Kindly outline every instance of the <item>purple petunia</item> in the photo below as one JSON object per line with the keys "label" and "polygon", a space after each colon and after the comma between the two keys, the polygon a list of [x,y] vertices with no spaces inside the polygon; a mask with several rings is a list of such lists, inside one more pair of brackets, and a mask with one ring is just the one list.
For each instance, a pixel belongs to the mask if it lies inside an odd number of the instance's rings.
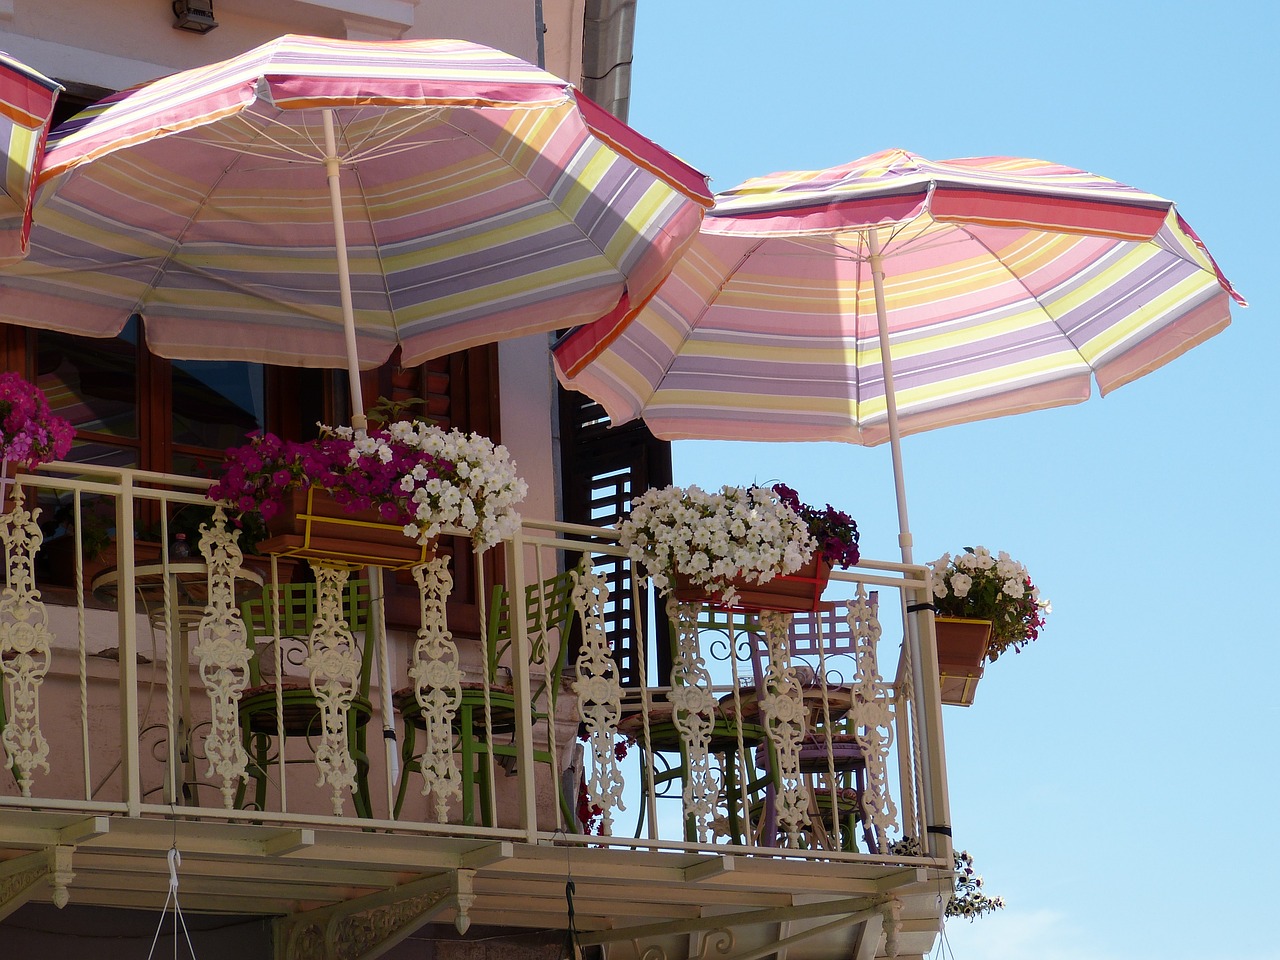
{"label": "purple petunia", "polygon": [[795,490],[783,484],[774,484],[772,488],[782,502],[800,517],[807,526],[810,534],[817,540],[825,560],[833,566],[847,568],[856,565],[860,558],[858,546],[859,534],[856,523],[849,514],[838,510],[828,504],[821,510],[803,503]]}

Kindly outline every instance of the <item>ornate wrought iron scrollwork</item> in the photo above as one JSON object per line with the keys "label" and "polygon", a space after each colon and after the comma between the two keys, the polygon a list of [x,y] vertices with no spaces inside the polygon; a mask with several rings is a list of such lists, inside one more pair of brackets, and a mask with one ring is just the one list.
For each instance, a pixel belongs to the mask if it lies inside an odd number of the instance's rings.
{"label": "ornate wrought iron scrollwork", "polygon": [[888,783],[888,757],[893,740],[892,688],[881,679],[878,671],[877,648],[882,629],[874,605],[870,602],[863,585],[859,584],[855,600],[850,603],[847,616],[855,643],[856,669],[850,723],[866,763],[866,784],[861,797],[863,821],[874,831],[880,851],[888,849],[887,832],[897,831],[897,811],[890,794]]}
{"label": "ornate wrought iron scrollwork", "polygon": [[356,787],[356,763],[350,752],[347,726],[349,713],[360,671],[360,658],[355,640],[343,612],[343,597],[348,576],[348,569],[312,562],[316,578],[316,619],[308,641],[308,656],[304,662],[311,688],[320,710],[321,736],[315,751],[315,761],[319,774],[317,786],[330,785],[334,815],[342,816],[345,791],[354,791]]}
{"label": "ornate wrought iron scrollwork", "polygon": [[204,742],[204,752],[209,764],[207,775],[220,777],[224,806],[229,810],[234,806],[237,781],[247,781],[247,755],[242,743],[238,707],[241,694],[247,685],[250,654],[247,644],[246,628],[235,600],[234,580],[242,565],[243,556],[238,543],[239,531],[228,530],[224,510],[219,505],[214,511],[212,525],[201,525],[199,548],[208,568],[208,602],[197,628],[197,639],[193,651],[211,706],[211,726]]}
{"label": "ornate wrought iron scrollwork", "polygon": [[453,749],[453,721],[461,702],[462,671],[459,664],[457,647],[446,624],[446,601],[453,585],[447,557],[441,556],[414,567],[412,572],[419,589],[421,621],[409,674],[424,727],[425,746],[419,762],[424,781],[422,793],[433,796],[437,822],[447,822],[449,800],[462,801],[461,777]]}
{"label": "ornate wrought iron scrollwork", "polygon": [[576,678],[573,689],[578,699],[579,719],[585,730],[592,759],[590,775],[585,778],[587,803],[601,810],[601,835],[612,835],[613,810],[626,810],[622,798],[624,785],[614,747],[621,711],[621,686],[616,662],[612,658],[605,629],[603,613],[609,594],[605,578],[590,568],[586,560],[573,574],[572,601],[583,623],[583,639],[576,663]]}
{"label": "ornate wrought iron scrollwork", "polygon": [[805,734],[805,714],[801,687],[791,663],[789,638],[790,614],[767,610],[759,616],[768,653],[765,678],[765,695],[760,706],[766,720],[766,730],[777,756],[776,786],[778,793],[778,820],[780,830],[786,834],[788,845],[798,847],[802,829],[807,819],[804,802],[801,795],[800,747]]}
{"label": "ornate wrought iron scrollwork", "polygon": [[684,743],[686,766],[683,795],[683,809],[686,822],[692,823],[698,842],[711,842],[713,829],[712,824],[722,790],[721,774],[713,763],[709,747],[717,705],[716,699],[711,690],[711,678],[699,649],[698,604],[679,603],[673,595],[667,599],[667,614],[676,625],[677,645],[671,673],[671,690],[672,720]]}
{"label": "ornate wrought iron scrollwork", "polygon": [[14,488],[12,509],[0,519],[0,539],[4,544],[6,585],[0,598],[0,671],[3,677],[7,714],[2,736],[6,765],[13,769],[23,796],[30,797],[35,768],[40,768],[49,774],[49,745],[41,729],[39,705],[40,689],[49,668],[52,635],[48,627],[48,614],[35,583],[34,559],[44,539],[38,524],[40,509],[26,510],[23,489],[20,485]]}

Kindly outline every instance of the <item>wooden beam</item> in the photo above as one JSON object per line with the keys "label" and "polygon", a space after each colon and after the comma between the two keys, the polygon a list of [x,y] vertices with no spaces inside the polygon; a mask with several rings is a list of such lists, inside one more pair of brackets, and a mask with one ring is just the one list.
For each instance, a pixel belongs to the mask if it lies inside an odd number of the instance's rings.
{"label": "wooden beam", "polygon": [[463,854],[459,858],[459,866],[466,869],[476,870],[514,858],[514,844],[509,841],[502,841],[473,850]]}
{"label": "wooden beam", "polygon": [[75,846],[105,835],[109,833],[111,824],[111,818],[106,816],[92,816],[57,830],[59,844]]}
{"label": "wooden beam", "polygon": [[263,855],[267,857],[277,857],[284,856],[315,845],[315,831],[311,829],[286,830],[275,836],[261,842],[261,850]]}
{"label": "wooden beam", "polygon": [[883,916],[877,913],[867,919],[858,932],[857,939],[851,960],[874,960],[878,952],[883,929]]}
{"label": "wooden beam", "polygon": [[715,856],[685,868],[684,873],[685,882],[696,883],[712,877],[719,877],[735,869],[736,862],[733,856]]}
{"label": "wooden beam", "polygon": [[283,950],[278,953],[287,960],[317,960],[329,956],[326,950],[339,960],[374,960],[456,901],[459,880],[455,874],[442,874],[414,881],[338,904],[294,915],[279,922],[277,937]]}

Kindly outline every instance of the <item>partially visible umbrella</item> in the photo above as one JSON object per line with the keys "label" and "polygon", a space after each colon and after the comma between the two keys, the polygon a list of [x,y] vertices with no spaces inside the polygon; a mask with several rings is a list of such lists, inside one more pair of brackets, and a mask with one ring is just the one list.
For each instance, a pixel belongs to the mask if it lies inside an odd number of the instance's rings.
{"label": "partially visible umbrella", "polygon": [[897,435],[1085,400],[1093,378],[1103,394],[1162,365],[1229,325],[1231,299],[1244,304],[1172,202],[1085,172],[1037,160],[987,157],[935,162],[891,149],[829,170],[781,173],[748,181],[718,196],[695,242],[646,308],[631,322],[600,321],[574,331],[559,343],[554,355],[561,382],[598,400],[616,425],[641,416],[654,434],[664,439],[833,440],[869,445],[892,439],[905,561],[912,559]]}
{"label": "partially visible umbrella", "polygon": [[[865,444],[891,441],[903,562],[913,561],[900,447],[899,409],[906,432],[1082,401],[1090,395],[1092,377],[1103,394],[1160,366],[1226,327],[1237,295],[1171,202],[1092,174],[1036,160],[984,158],[935,162],[892,149],[830,170],[778,174],[750,181],[719,196],[693,245],[647,307],[631,322],[599,321],[567,336],[554,351],[560,381],[600,402],[615,425],[642,416],[654,434],[664,439],[837,440]],[[929,834],[949,835],[938,703],[927,700],[919,736],[938,768],[923,770]],[[917,689],[927,676],[916,617],[908,619],[908,640]]]}
{"label": "partially visible umbrella", "polygon": [[695,231],[710,200],[705,178],[589,101],[565,82],[515,57],[472,43],[449,40],[362,42],[286,36],[228,61],[180,73],[106,99],[59,127],[47,150],[31,254],[0,281],[0,319],[88,336],[113,336],[134,312],[142,314],[149,348],[159,356],[348,368],[356,414],[360,412],[357,369],[383,363],[399,344],[404,365],[481,343],[625,314],[648,298]]}
{"label": "partially visible umbrella", "polygon": [[26,253],[35,177],[55,103],[62,86],[4,53],[0,53],[0,158],[3,162],[3,178],[0,184],[0,266],[22,260]]}

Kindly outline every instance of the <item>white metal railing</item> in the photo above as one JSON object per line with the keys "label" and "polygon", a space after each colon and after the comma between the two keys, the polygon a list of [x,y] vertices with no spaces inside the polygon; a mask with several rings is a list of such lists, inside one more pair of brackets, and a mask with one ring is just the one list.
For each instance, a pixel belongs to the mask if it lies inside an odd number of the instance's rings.
{"label": "white metal railing", "polygon": [[[727,850],[831,858],[886,856],[904,836],[937,856],[946,835],[945,773],[939,731],[924,704],[938,695],[936,669],[913,672],[905,654],[909,606],[926,595],[924,568],[869,561],[833,576],[824,613],[794,617],[735,613],[695,604],[654,605],[634,582],[625,596],[612,593],[596,561],[624,556],[611,530],[530,520],[504,548],[506,592],[494,593],[478,560],[471,575],[480,616],[479,636],[454,635],[446,609],[454,575],[469,556],[440,557],[412,571],[420,602],[416,629],[382,630],[385,574],[322,569],[314,587],[285,586],[277,563],[242,557],[233,528],[215,513],[184,542],[177,536],[185,513],[208,510],[203,480],[55,463],[23,481],[21,505],[9,505],[1,522],[7,585],[0,603],[0,663],[3,667],[3,749],[13,776],[0,780],[0,805],[150,815],[299,824],[343,823],[417,832],[535,840],[556,834],[619,847]],[[622,685],[608,627],[618,613],[639,626],[639,683]],[[103,524],[114,527],[115,563],[96,568],[86,553]],[[921,656],[933,657],[932,620],[922,616]],[[160,544],[149,555],[137,531],[150,524]],[[669,650],[654,625],[662,617],[673,623]],[[914,689],[917,672],[932,692]]]}

